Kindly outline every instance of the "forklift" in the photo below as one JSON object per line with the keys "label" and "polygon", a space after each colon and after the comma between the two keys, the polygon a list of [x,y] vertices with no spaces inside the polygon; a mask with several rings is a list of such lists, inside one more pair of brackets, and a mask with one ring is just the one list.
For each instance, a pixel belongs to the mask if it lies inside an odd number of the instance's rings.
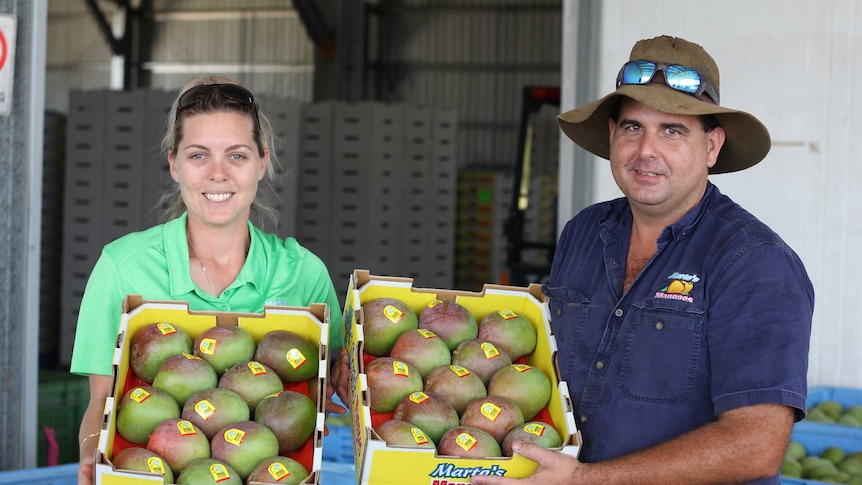
{"label": "forklift", "polygon": [[[548,279],[556,245],[555,237],[550,241],[537,241],[525,238],[524,231],[525,213],[529,204],[531,173],[531,153],[534,128],[532,118],[545,104],[560,106],[560,88],[548,86],[525,86],[522,90],[522,107],[519,125],[517,155],[514,171],[512,198],[504,226],[504,235],[506,239],[506,266],[500,276],[500,283],[517,286],[527,286],[532,283],[545,283]],[[524,250],[543,250],[545,258],[541,263],[524,261]],[[556,204],[553,204],[555,214],[552,220],[556,221]]]}

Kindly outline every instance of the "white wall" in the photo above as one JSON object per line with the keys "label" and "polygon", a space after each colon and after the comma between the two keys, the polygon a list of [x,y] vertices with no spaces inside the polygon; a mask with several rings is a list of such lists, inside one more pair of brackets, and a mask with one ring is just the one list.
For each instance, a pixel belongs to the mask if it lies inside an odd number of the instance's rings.
{"label": "white wall", "polygon": [[[862,277],[862,216],[852,213],[862,207],[862,167],[858,160],[857,115],[862,117],[862,95],[857,93],[862,77],[862,3],[849,0],[726,0],[722,2],[695,0],[683,4],[670,0],[603,0],[599,31],[599,97],[613,90],[617,70],[628,59],[631,47],[638,40],[668,33],[703,45],[718,63],[721,73],[721,104],[754,114],[770,129],[774,147],[763,163],[742,172],[710,177],[719,188],[776,230],[801,255],[814,285],[816,298],[810,357],[809,386],[823,385],[862,388]],[[596,201],[620,196],[604,160],[595,158],[594,196]],[[564,86],[575,81],[565,78]]]}

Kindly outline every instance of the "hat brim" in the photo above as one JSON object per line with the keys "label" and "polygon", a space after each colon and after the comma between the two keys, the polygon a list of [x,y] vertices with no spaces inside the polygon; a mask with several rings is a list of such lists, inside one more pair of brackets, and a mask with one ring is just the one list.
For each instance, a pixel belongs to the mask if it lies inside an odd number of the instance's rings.
{"label": "hat brim", "polygon": [[644,85],[625,85],[600,99],[588,104],[561,114],[557,117],[560,128],[571,140],[589,152],[606,159],[610,157],[610,143],[608,127],[608,120],[611,112],[619,97],[629,97],[643,104],[666,113],[685,115],[714,115],[726,133],[726,140],[720,152],[716,164],[710,169],[709,174],[727,173],[743,170],[756,164],[765,158],[771,147],[771,139],[767,128],[756,118],[748,113],[723,107],[699,100],[691,95],[674,90],[660,84],[655,83]]}

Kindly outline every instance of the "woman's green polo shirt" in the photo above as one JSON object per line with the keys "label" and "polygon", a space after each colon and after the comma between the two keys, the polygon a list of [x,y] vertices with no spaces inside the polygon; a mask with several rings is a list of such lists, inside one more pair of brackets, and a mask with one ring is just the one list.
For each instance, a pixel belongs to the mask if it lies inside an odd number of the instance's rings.
{"label": "woman's green polo shirt", "polygon": [[89,278],[79,312],[71,368],[71,373],[111,375],[113,357],[124,298],[131,294],[141,295],[145,300],[171,300],[188,302],[190,310],[247,313],[262,313],[265,305],[294,306],[308,306],[312,303],[327,303],[330,313],[330,349],[341,348],[342,322],[341,307],[327,268],[319,258],[292,238],[282,240],[276,235],[264,232],[249,223],[250,245],[246,261],[235,281],[218,297],[206,293],[195,284],[190,277],[186,230],[187,213],[178,218],[147,230],[126,235],[106,245]]}

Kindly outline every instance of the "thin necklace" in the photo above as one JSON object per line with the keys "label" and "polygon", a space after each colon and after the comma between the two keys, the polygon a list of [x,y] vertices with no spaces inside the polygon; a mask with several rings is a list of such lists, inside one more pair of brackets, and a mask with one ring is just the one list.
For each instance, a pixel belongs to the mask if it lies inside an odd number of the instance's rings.
{"label": "thin necklace", "polygon": [[208,275],[207,269],[202,260],[198,255],[198,254],[189,237],[187,237],[188,242],[191,249],[196,259],[198,259],[200,265],[206,279],[210,285],[213,292],[213,294],[217,296],[217,292],[213,283]]}

